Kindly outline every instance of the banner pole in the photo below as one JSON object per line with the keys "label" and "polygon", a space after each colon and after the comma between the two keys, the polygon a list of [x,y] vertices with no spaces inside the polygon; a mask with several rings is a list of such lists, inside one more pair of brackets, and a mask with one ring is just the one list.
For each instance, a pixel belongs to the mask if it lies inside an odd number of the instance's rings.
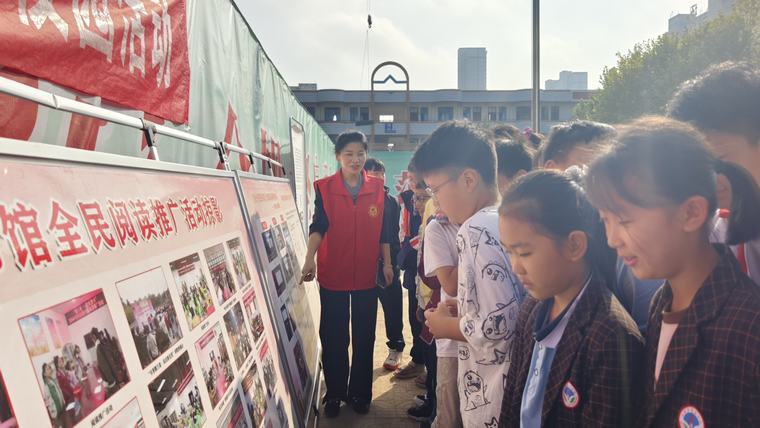
{"label": "banner pole", "polygon": [[141,119],[142,125],[142,130],[146,139],[147,145],[149,150],[149,154],[148,159],[159,161],[159,157],[158,150],[156,145],[157,137],[155,125],[145,119]]}
{"label": "banner pole", "polygon": [[229,164],[228,159],[226,155],[226,143],[222,141],[218,141],[216,147],[218,153],[220,162],[223,166],[225,171],[231,171],[231,168]]}

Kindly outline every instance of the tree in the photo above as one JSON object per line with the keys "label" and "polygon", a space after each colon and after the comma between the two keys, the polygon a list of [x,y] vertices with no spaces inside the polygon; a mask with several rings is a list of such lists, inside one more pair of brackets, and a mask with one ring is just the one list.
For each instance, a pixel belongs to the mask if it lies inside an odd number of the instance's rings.
{"label": "tree", "polygon": [[710,65],[730,60],[760,63],[760,0],[739,0],[730,15],[719,17],[680,35],[664,34],[655,39],[639,43],[624,54],[617,53],[617,66],[604,68],[600,81],[602,89],[591,98],[576,105],[575,114],[579,118],[611,123],[620,123],[647,114],[662,114],[666,104],[681,83],[694,77]]}

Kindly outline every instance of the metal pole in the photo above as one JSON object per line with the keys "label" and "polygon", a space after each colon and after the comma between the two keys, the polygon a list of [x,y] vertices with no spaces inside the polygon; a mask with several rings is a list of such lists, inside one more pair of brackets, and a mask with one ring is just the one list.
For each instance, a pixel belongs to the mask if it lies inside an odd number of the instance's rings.
{"label": "metal pole", "polygon": [[533,0],[533,16],[532,39],[533,46],[532,61],[532,128],[534,132],[540,132],[540,22],[539,18],[540,0]]}

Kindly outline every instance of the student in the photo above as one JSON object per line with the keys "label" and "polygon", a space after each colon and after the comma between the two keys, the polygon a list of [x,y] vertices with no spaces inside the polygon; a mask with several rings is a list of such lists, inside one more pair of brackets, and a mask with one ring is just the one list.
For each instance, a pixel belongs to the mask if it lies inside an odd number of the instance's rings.
{"label": "student", "polygon": [[616,254],[607,245],[603,224],[581,188],[568,173],[543,170],[533,172],[517,180],[504,195],[500,210],[500,236],[512,263],[512,268],[530,295],[520,309],[499,425],[528,428],[546,426],[579,427],[605,427],[630,426],[634,408],[632,388],[637,379],[636,372],[643,353],[643,339],[635,323],[611,291],[616,278]]}
{"label": "student", "polygon": [[530,148],[525,144],[517,141],[509,140],[496,140],[495,145],[495,149],[497,157],[497,173],[499,194],[504,194],[509,185],[513,180],[526,173],[532,170],[534,150]]}
{"label": "student", "polygon": [[[387,340],[386,344],[389,350],[388,356],[383,364],[383,368],[389,371],[398,370],[405,345],[403,334],[403,303],[401,282],[399,276],[399,271],[395,264],[400,249],[399,232],[400,207],[396,199],[389,194],[389,188],[385,185],[385,210],[391,226],[390,236],[391,240],[390,244],[391,260],[394,265],[394,271],[393,282],[385,288],[378,288],[378,297],[383,308]],[[378,179],[385,183],[385,165],[377,159],[369,158],[366,162],[364,168],[368,175]]]}
{"label": "student", "polygon": [[646,338],[645,372],[643,376],[644,400],[636,427],[700,426],[731,427],[747,426],[760,420],[760,319],[760,291],[742,271],[733,254],[723,245],[711,245],[709,241],[710,222],[717,205],[716,178],[719,173],[729,177],[732,190],[732,207],[728,231],[728,244],[756,238],[760,231],[760,192],[750,176],[734,165],[717,159],[710,153],[702,135],[689,125],[666,118],[650,117],[635,121],[623,130],[618,138],[619,144],[592,164],[586,178],[591,201],[598,208],[605,223],[608,242],[639,279],[664,278],[666,282],[653,299]]}
{"label": "student", "polygon": [[[683,83],[667,107],[668,115],[676,119],[688,122],[704,132],[708,143],[716,157],[743,167],[752,175],[755,183],[760,184],[760,70],[745,63],[726,62],[709,68],[693,80]],[[736,255],[745,270],[756,283],[760,283],[760,239],[735,246]],[[731,193],[723,181],[719,181],[719,197],[722,192]]]}
{"label": "student", "polygon": [[425,312],[428,327],[437,338],[458,340],[459,401],[464,427],[494,426],[498,420],[504,388],[504,380],[509,366],[508,353],[515,330],[515,321],[508,314],[515,314],[524,294],[524,290],[511,271],[507,257],[499,242],[497,203],[499,197],[496,181],[496,155],[488,134],[466,122],[447,122],[434,131],[425,142],[420,145],[413,156],[414,167],[428,185],[428,191],[437,201],[441,209],[451,221],[461,226],[457,235],[457,244],[459,253],[457,303],[454,309],[451,304],[440,303],[437,309]]}
{"label": "student", "polygon": [[526,142],[525,136],[516,126],[509,124],[498,124],[500,125],[493,126],[490,130],[496,140],[510,140],[518,142]]}
{"label": "student", "polygon": [[[427,325],[423,323],[420,337],[425,345],[426,356],[425,360],[426,376],[424,386],[426,393],[421,403],[407,410],[407,415],[414,420],[421,422],[420,427],[430,427],[437,410],[437,398],[436,394],[437,380],[437,351],[436,342]],[[419,319],[424,320],[424,310],[436,308],[441,299],[441,284],[435,276],[426,275],[425,260],[425,251],[429,248],[426,244],[427,236],[423,232],[422,237],[422,244],[419,251],[420,257],[417,273],[420,281],[418,285],[418,301],[423,302],[425,306],[418,308],[417,314]],[[419,290],[429,290],[429,295],[421,296]],[[428,222],[432,221],[432,217]]]}
{"label": "student", "polygon": [[[447,217],[441,212],[426,226],[423,247],[424,274],[429,277],[435,277],[440,284],[440,300],[445,303],[450,301],[456,302],[457,293],[458,265],[458,256],[456,240],[459,226],[449,221]],[[457,387],[458,361],[458,343],[450,339],[439,338],[435,340],[437,356],[437,366],[435,391],[436,401],[436,414],[432,426],[436,428],[457,428],[462,426],[461,413],[459,407],[459,395]]]}
{"label": "student", "polygon": [[542,155],[539,162],[541,168],[555,169],[563,171],[574,165],[580,166],[586,165],[605,148],[609,146],[617,133],[612,126],[602,123],[583,120],[578,120],[553,126],[547,139],[542,148]]}
{"label": "student", "polygon": [[[384,210],[385,194],[382,181],[368,176],[363,169],[368,147],[366,137],[359,131],[346,131],[338,136],[335,145],[336,158],[341,166],[337,174],[315,181],[315,208],[301,280],[310,281],[317,277],[320,289],[321,316],[320,321],[320,338],[323,348],[322,360],[327,390],[325,396],[325,415],[332,418],[339,414],[342,401],[350,401],[355,412],[362,414],[368,413],[372,396],[373,356],[377,310],[376,278],[382,243],[383,274],[387,283],[393,281],[393,265],[390,259],[390,226]],[[349,367],[348,344],[352,345],[352,359]],[[353,333],[349,337],[349,322]],[[313,261],[316,253],[318,262]]]}
{"label": "student", "polygon": [[417,319],[416,312],[418,306],[417,297],[417,278],[416,271],[418,258],[419,232],[422,221],[422,212],[417,212],[415,198],[420,191],[424,192],[424,188],[416,191],[417,180],[413,165],[410,163],[408,169],[410,177],[409,188],[401,192],[399,196],[401,203],[400,236],[401,248],[398,257],[398,266],[404,273],[402,285],[408,292],[408,320],[412,336],[412,346],[410,352],[411,361],[394,373],[394,377],[398,379],[414,379],[424,384],[425,368],[425,351],[424,344],[420,338],[422,323]]}
{"label": "student", "polygon": [[[543,149],[541,162],[544,168],[563,171],[572,166],[585,167],[596,157],[611,146],[617,133],[612,126],[598,122],[586,121],[575,121],[554,126]],[[613,292],[634,319],[642,332],[646,330],[649,308],[653,295],[662,284],[662,280],[643,281],[636,279],[622,261],[618,259],[616,287]]]}

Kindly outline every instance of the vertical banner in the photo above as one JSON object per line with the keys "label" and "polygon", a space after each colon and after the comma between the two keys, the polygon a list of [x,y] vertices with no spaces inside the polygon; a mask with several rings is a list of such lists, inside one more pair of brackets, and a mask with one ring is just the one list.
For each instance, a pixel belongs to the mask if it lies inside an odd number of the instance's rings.
{"label": "vertical banner", "polygon": [[0,168],[4,190],[0,196],[0,323],[5,349],[0,353],[1,407],[3,422],[13,420],[21,427],[105,427],[300,426],[299,415],[290,404],[296,401],[289,389],[275,334],[276,323],[267,310],[266,293],[248,235],[232,173],[0,139]]}
{"label": "vertical banner", "polygon": [[305,232],[308,228],[308,223],[311,218],[309,207],[310,202],[307,196],[309,192],[306,174],[306,161],[305,144],[306,138],[303,125],[295,119],[291,117],[290,122],[290,137],[292,162],[288,171],[288,176],[291,181],[291,186],[294,190],[295,198],[295,203]]}
{"label": "vertical banner", "polygon": [[311,409],[313,396],[318,382],[320,349],[317,323],[319,319],[319,295],[315,283],[299,285],[300,271],[306,254],[306,244],[301,222],[289,184],[286,179],[254,180],[244,173],[238,173],[245,203],[253,231],[255,244],[261,259],[268,284],[268,290],[274,303],[273,314],[279,331],[296,393],[294,397],[308,420]]}

